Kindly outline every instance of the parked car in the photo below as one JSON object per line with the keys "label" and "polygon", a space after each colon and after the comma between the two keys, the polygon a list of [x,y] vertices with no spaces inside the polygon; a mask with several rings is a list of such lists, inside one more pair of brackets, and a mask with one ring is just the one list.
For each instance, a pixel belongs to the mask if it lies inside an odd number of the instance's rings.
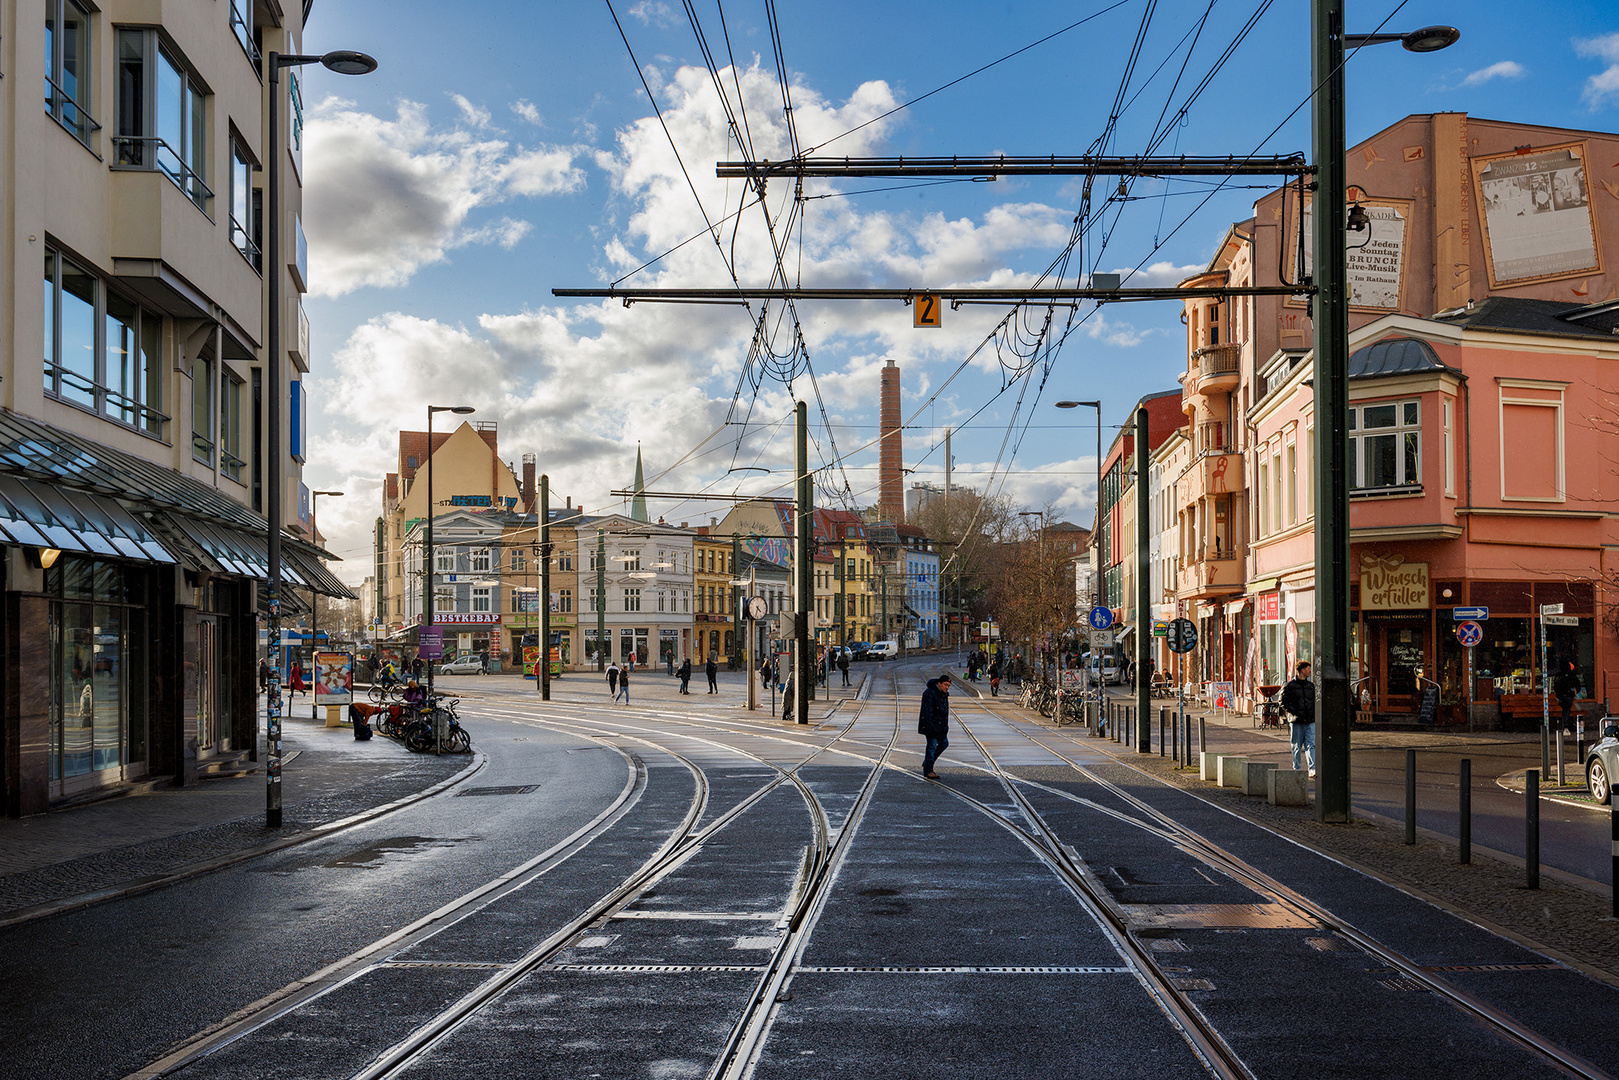
{"label": "parked car", "polygon": [[469,654],[458,659],[440,664],[437,669],[437,673],[443,675],[466,674],[481,674],[484,670],[483,662],[477,654]]}
{"label": "parked car", "polygon": [[1613,717],[1605,717],[1601,722],[1603,737],[1589,749],[1585,763],[1587,787],[1593,799],[1600,804],[1609,804],[1613,794],[1613,778],[1619,770],[1619,720]]}
{"label": "parked car", "polygon": [[871,642],[860,641],[851,643],[848,647],[853,661],[868,659],[867,653],[871,646]]}
{"label": "parked car", "polygon": [[866,656],[868,660],[880,661],[897,657],[899,652],[898,643],[892,640],[886,640],[874,643],[867,649]]}

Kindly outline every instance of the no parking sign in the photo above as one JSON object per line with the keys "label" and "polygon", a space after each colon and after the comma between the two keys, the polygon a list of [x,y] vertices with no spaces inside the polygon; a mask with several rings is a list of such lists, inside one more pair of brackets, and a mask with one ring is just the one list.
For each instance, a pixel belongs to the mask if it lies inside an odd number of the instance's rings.
{"label": "no parking sign", "polygon": [[1472,647],[1478,645],[1482,639],[1482,626],[1476,621],[1464,621],[1456,626],[1456,635],[1460,644],[1465,647]]}

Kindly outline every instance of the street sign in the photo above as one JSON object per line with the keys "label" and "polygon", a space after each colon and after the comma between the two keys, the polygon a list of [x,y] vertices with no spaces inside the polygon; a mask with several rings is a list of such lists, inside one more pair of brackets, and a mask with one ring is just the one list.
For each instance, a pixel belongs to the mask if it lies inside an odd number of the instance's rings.
{"label": "street sign", "polygon": [[1485,607],[1459,607],[1453,609],[1453,620],[1458,622],[1469,621],[1486,621],[1489,617],[1489,609]]}
{"label": "street sign", "polygon": [[1197,631],[1196,626],[1192,621],[1182,618],[1177,618],[1170,623],[1167,636],[1167,646],[1173,653],[1184,653],[1194,650],[1197,644]]}
{"label": "street sign", "polygon": [[942,308],[941,299],[938,294],[915,294],[912,299],[914,328],[942,328]]}
{"label": "street sign", "polygon": [[443,660],[443,632],[442,627],[435,625],[420,627],[418,634],[418,655],[424,660]]}
{"label": "street sign", "polygon": [[1564,610],[1564,604],[1547,604],[1541,605],[1540,610],[1542,616],[1562,615]]}
{"label": "street sign", "polygon": [[1167,636],[1169,624],[1167,620],[1155,620],[1152,626],[1152,636],[1161,638]]}
{"label": "street sign", "polygon": [[1458,624],[1455,631],[1459,643],[1466,647],[1472,647],[1478,645],[1482,639],[1482,627],[1477,621],[1466,621]]}
{"label": "street sign", "polygon": [[1111,648],[1115,643],[1115,633],[1111,630],[1090,630],[1089,635],[1089,643],[1093,650],[1099,648]]}
{"label": "street sign", "polygon": [[1089,613],[1088,618],[1089,625],[1096,630],[1106,630],[1111,628],[1115,619],[1110,608],[1098,605],[1092,608]]}
{"label": "street sign", "polygon": [[1567,616],[1556,614],[1550,614],[1543,617],[1542,621],[1549,626],[1577,627],[1579,623],[1578,617],[1574,616]]}

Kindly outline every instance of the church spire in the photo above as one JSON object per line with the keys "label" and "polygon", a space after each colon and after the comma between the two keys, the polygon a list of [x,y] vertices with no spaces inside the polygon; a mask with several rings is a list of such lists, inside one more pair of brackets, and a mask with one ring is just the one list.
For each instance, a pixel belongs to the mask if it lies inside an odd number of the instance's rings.
{"label": "church spire", "polygon": [[636,464],[632,489],[634,493],[631,509],[631,518],[636,521],[645,522],[649,521],[644,494],[644,481],[642,459],[640,445],[638,441]]}

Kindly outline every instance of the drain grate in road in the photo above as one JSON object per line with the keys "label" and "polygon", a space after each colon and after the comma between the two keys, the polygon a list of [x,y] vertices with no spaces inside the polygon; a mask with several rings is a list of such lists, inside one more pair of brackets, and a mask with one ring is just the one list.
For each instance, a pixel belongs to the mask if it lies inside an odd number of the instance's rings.
{"label": "drain grate in road", "polygon": [[1378,980],[1380,985],[1392,991],[1411,992],[1428,992],[1427,987],[1417,980],[1408,977],[1400,976],[1394,978]]}
{"label": "drain grate in road", "polygon": [[672,974],[696,972],[757,972],[765,969],[760,965],[725,965],[721,964],[699,965],[625,964],[550,964],[550,970],[582,972],[629,973],[649,973]]}
{"label": "drain grate in road", "polygon": [[800,973],[822,974],[863,973],[906,974],[1131,974],[1130,969],[1121,967],[1079,966],[895,966],[805,966],[797,969]]}
{"label": "drain grate in road", "polygon": [[1216,987],[1210,979],[1195,977],[1174,977],[1169,979],[1171,986],[1180,991],[1212,991]]}
{"label": "drain grate in road", "polygon": [[1448,965],[1444,966],[1423,966],[1421,970],[1427,972],[1501,972],[1543,970],[1565,970],[1565,965],[1554,963],[1528,963],[1523,964]]}
{"label": "drain grate in road", "polygon": [[535,784],[527,785],[493,786],[476,787],[464,790],[457,793],[456,797],[493,796],[502,796],[527,794],[537,790],[540,785]]}

